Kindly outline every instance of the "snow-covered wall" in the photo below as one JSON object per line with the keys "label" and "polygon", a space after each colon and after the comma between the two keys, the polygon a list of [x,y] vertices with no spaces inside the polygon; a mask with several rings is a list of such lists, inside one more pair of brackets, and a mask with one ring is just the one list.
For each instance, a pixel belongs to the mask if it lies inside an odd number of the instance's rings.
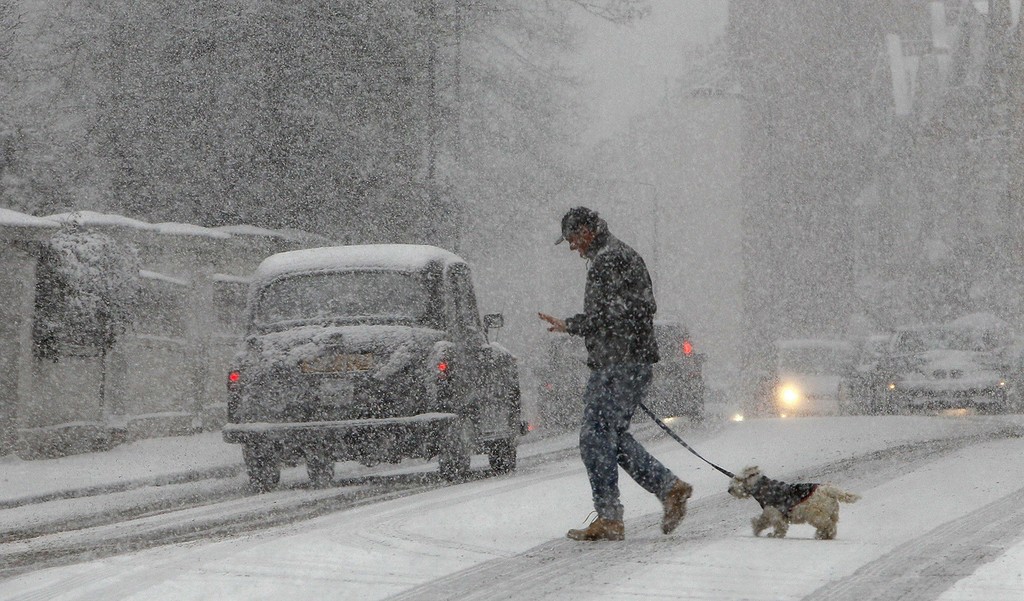
{"label": "snow-covered wall", "polygon": [[0,456],[12,452],[17,442],[17,423],[21,398],[26,397],[31,387],[32,347],[32,313],[35,289],[35,267],[41,243],[59,228],[56,223],[0,208]]}

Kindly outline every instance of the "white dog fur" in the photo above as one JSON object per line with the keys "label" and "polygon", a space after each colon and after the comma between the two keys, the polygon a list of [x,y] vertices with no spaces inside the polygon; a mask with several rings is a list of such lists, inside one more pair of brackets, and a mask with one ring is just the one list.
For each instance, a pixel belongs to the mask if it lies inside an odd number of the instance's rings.
{"label": "white dog fur", "polygon": [[[751,521],[755,537],[772,527],[771,537],[784,538],[790,524],[809,524],[816,529],[815,539],[831,540],[836,537],[840,502],[849,503],[855,502],[859,496],[828,484],[789,484],[764,477],[756,466],[746,468],[730,480],[728,491],[732,496],[740,499],[754,497],[763,507],[762,513]],[[812,486],[814,491],[808,496],[804,496]]]}

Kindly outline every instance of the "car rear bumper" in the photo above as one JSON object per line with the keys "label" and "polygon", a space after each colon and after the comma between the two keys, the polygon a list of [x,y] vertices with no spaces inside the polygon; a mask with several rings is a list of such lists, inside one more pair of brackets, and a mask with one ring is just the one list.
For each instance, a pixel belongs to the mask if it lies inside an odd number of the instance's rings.
{"label": "car rear bumper", "polygon": [[384,439],[391,441],[419,441],[438,438],[445,435],[458,418],[455,413],[427,413],[414,416],[355,420],[277,423],[263,422],[228,424],[222,428],[224,442],[241,444],[254,443],[278,443],[293,446],[366,446]]}

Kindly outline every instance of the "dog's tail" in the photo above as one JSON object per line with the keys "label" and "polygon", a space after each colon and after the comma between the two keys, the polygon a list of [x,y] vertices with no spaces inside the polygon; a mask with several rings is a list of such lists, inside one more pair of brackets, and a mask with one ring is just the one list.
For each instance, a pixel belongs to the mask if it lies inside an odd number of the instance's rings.
{"label": "dog's tail", "polygon": [[817,491],[840,502],[847,503],[852,503],[860,499],[859,495],[845,491],[835,486],[827,484],[825,484],[818,487]]}

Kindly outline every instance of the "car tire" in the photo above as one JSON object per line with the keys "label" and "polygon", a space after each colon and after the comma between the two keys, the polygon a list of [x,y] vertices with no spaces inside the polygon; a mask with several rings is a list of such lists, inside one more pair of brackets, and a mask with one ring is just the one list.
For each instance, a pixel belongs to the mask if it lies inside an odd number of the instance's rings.
{"label": "car tire", "polygon": [[280,483],[280,465],[272,450],[255,444],[245,444],[243,448],[243,456],[251,489],[257,493],[264,493],[270,491]]}
{"label": "car tire", "polygon": [[307,472],[310,482],[314,488],[327,488],[332,484],[335,471],[335,462],[324,454],[318,453],[311,453],[306,460]]}
{"label": "car tire", "polygon": [[517,465],[517,446],[515,438],[512,438],[499,441],[493,445],[488,454],[489,465],[492,470],[497,473],[507,473],[515,470]]}
{"label": "car tire", "polygon": [[438,457],[440,476],[450,482],[462,480],[470,472],[471,456],[471,439],[467,420],[461,418],[450,428]]}

